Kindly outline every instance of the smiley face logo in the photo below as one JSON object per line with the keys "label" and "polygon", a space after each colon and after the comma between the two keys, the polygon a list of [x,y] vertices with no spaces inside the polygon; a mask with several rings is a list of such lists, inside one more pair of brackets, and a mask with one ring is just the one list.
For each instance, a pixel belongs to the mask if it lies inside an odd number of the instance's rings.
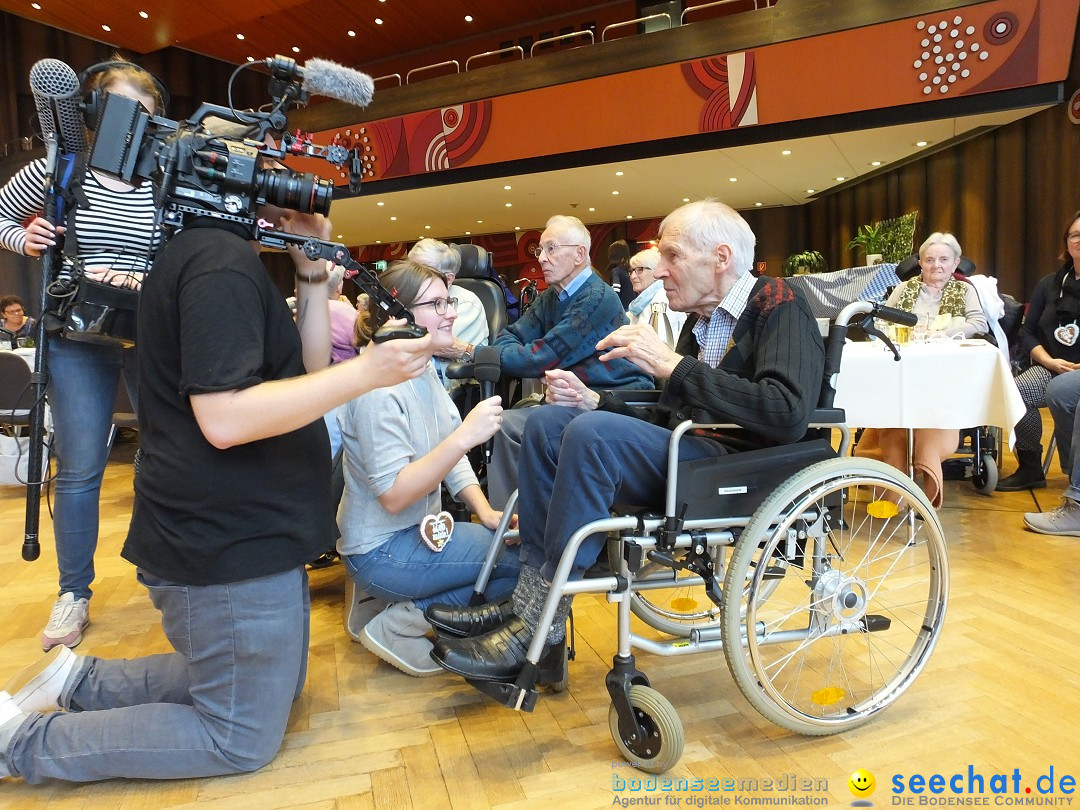
{"label": "smiley face logo", "polygon": [[848,781],[848,785],[849,789],[854,796],[858,798],[864,798],[872,795],[876,787],[876,781],[874,775],[866,769],[860,769],[851,774]]}

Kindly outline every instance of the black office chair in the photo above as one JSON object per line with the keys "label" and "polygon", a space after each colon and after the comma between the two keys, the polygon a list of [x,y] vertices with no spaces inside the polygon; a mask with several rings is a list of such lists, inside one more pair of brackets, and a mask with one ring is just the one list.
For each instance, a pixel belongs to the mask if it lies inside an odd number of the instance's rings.
{"label": "black office chair", "polygon": [[495,337],[508,323],[506,300],[503,288],[494,278],[490,253],[482,247],[470,244],[455,245],[461,257],[461,266],[454,283],[478,296],[484,307],[488,325],[489,343],[493,341]]}
{"label": "black office chair", "polygon": [[17,428],[28,427],[31,404],[31,392],[30,388],[31,370],[24,358],[11,352],[0,352],[0,424]]}

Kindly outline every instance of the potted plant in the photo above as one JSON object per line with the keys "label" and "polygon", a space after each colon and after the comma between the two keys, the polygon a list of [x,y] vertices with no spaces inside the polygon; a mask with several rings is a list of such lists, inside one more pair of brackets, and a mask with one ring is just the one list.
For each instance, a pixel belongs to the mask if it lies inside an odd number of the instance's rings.
{"label": "potted plant", "polygon": [[888,247],[887,235],[883,227],[883,223],[874,223],[861,226],[857,231],[855,236],[847,245],[848,249],[858,248],[864,252],[866,265],[873,265],[881,262]]}
{"label": "potted plant", "polygon": [[804,250],[804,251],[792,254],[784,261],[782,269],[784,277],[814,273],[827,272],[828,268],[825,259],[819,251],[813,250]]}

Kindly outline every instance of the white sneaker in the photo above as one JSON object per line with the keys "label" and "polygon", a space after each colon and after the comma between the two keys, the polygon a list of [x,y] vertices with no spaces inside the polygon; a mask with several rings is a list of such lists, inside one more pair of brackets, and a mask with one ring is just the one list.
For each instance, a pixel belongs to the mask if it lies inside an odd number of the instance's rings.
{"label": "white sneaker", "polygon": [[36,662],[15,675],[8,681],[2,690],[11,696],[23,713],[52,711],[61,708],[59,701],[64,685],[79,659],[68,647],[58,644]]}
{"label": "white sneaker", "polygon": [[1025,513],[1024,520],[1027,527],[1036,532],[1051,535],[1080,537],[1080,503],[1067,497],[1063,497],[1061,504],[1049,512],[1041,512]]}
{"label": "white sneaker", "polygon": [[15,733],[28,716],[20,710],[14,699],[6,692],[0,691],[0,778],[5,778],[13,775],[5,754]]}
{"label": "white sneaker", "polygon": [[47,652],[55,646],[60,645],[71,648],[76,646],[82,641],[82,632],[89,625],[88,600],[83,598],[77,600],[71,592],[65,592],[54,604],[49,622],[42,633],[41,642],[43,650]]}

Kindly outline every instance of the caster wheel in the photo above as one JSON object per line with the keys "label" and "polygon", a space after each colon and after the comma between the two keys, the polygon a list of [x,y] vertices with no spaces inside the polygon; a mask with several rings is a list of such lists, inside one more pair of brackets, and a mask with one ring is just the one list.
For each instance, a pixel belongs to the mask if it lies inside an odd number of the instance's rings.
{"label": "caster wheel", "polygon": [[650,773],[662,773],[675,766],[681,757],[684,746],[684,731],[677,714],[670,702],[654,689],[641,685],[632,685],[629,690],[630,701],[639,722],[646,731],[647,739],[631,748],[622,738],[619,729],[619,715],[613,703],[609,710],[609,726],[613,739],[626,761],[634,767]]}

